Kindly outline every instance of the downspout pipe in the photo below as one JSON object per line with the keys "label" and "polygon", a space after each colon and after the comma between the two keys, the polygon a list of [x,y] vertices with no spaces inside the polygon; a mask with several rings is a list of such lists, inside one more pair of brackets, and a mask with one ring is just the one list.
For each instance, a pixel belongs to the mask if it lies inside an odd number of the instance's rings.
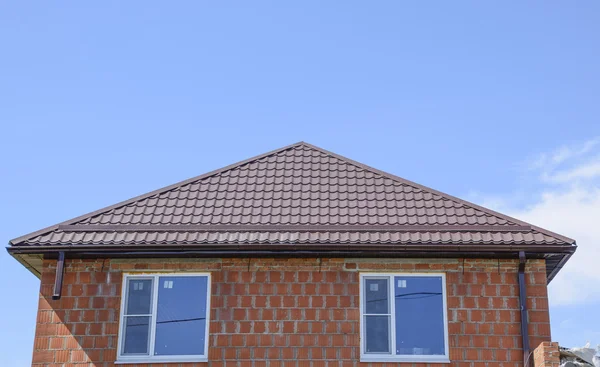
{"label": "downspout pipe", "polygon": [[518,280],[519,288],[519,295],[521,318],[521,329],[523,350],[524,356],[523,354],[524,367],[527,367],[530,353],[529,337],[528,328],[528,319],[526,297],[525,269],[526,261],[526,256],[524,251],[520,251],[519,254]]}
{"label": "downspout pipe", "polygon": [[60,251],[58,257],[56,270],[54,288],[52,298],[53,300],[57,300],[61,298],[64,273],[65,253],[64,251]]}

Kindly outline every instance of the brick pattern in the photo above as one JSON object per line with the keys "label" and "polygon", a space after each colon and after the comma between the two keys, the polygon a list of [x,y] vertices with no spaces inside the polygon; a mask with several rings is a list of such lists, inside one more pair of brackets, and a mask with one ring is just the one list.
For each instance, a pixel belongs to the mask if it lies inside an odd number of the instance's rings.
{"label": "brick pattern", "polygon": [[560,354],[559,347],[558,343],[552,342],[542,342],[534,351],[534,367],[559,367],[560,363]]}
{"label": "brick pattern", "polygon": [[[133,365],[118,365],[129,367],[231,367],[334,367],[358,366],[379,367],[381,363],[359,363],[359,272],[446,272],[447,278],[450,358],[452,367],[481,367],[522,366],[522,359],[517,277],[517,262],[512,260],[491,260],[357,259],[178,259],[100,260],[67,260],[62,299],[55,301],[51,299],[56,263],[52,260],[44,260],[33,360],[33,367],[113,367],[116,356],[122,274],[126,272],[181,271],[212,272],[211,318],[208,363]],[[544,261],[528,261],[527,270],[530,343],[534,345],[550,340],[550,332]],[[428,364],[393,363],[387,365],[423,367]]]}

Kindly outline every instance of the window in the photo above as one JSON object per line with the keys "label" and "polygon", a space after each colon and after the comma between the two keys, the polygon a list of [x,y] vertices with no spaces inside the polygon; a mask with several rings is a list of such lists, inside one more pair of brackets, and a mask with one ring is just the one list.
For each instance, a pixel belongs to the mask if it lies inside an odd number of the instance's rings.
{"label": "window", "polygon": [[121,309],[119,340],[118,363],[183,362],[199,362],[207,360],[209,313],[210,307],[210,274],[144,274],[137,275],[125,274],[124,279]]}
{"label": "window", "polygon": [[361,361],[383,361],[438,362],[449,363],[445,282],[445,275],[428,273],[412,274],[371,274],[360,274],[361,350]]}

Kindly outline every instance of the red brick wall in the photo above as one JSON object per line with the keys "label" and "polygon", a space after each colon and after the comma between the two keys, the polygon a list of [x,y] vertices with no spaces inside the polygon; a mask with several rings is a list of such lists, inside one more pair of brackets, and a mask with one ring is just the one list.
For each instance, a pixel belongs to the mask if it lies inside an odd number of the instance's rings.
{"label": "red brick wall", "polygon": [[[463,367],[522,366],[522,360],[516,260],[479,260],[337,259],[258,259],[108,260],[67,260],[66,265],[62,299],[55,301],[51,300],[56,261],[44,260],[33,360],[33,366],[72,367],[105,367],[114,365],[116,354],[122,273],[145,271],[210,271],[212,275],[211,317],[209,347],[209,363],[183,364],[152,364],[153,367],[213,366],[218,367],[288,367],[375,366],[379,364],[359,362],[359,272],[382,271],[447,272],[450,366]],[[550,338],[550,331],[544,261],[528,261],[527,270],[530,343],[533,348]],[[427,364],[393,363],[394,366],[423,366]]]}

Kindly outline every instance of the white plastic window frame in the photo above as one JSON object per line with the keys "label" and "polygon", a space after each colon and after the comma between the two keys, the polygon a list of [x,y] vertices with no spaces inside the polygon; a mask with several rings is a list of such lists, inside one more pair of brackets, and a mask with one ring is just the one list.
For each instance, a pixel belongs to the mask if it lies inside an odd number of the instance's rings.
{"label": "white plastic window frame", "polygon": [[[360,315],[360,362],[392,362],[435,363],[449,363],[448,321],[447,310],[446,281],[446,273],[359,273]],[[393,282],[395,276],[410,277],[437,277],[441,278],[442,282],[443,304],[442,302],[444,326],[444,341],[445,355],[395,355],[396,341],[395,300],[394,293],[395,287]],[[366,337],[366,329],[364,325],[365,313],[365,280],[370,278],[375,279],[388,278],[388,297],[390,304],[391,319],[390,322],[390,353],[365,353]]]}
{"label": "white plastic window frame", "polygon": [[[189,273],[124,273],[123,278],[121,297],[121,302],[118,337],[118,350],[116,364],[123,364],[142,363],[146,364],[157,363],[181,363],[208,362],[208,356],[210,320],[211,282],[211,273]],[[205,342],[203,355],[185,355],[163,356],[153,356],[156,331],[156,322],[158,299],[159,277],[179,277],[206,277],[207,281]],[[151,312],[148,355],[123,355],[123,348],[125,329],[125,310],[128,294],[127,295],[128,283],[132,279],[153,279],[153,290],[151,296]]]}

